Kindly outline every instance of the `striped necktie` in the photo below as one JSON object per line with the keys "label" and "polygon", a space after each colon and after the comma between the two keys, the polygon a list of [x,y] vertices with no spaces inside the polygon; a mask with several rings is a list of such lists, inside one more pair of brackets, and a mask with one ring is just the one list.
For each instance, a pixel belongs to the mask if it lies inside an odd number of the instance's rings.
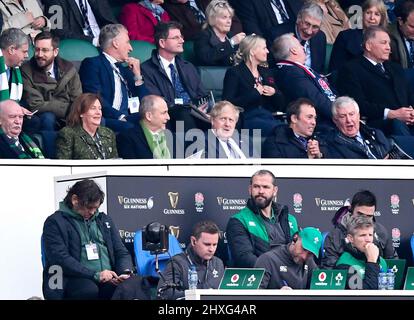
{"label": "striped necktie", "polygon": [[172,85],[173,83],[176,98],[182,98],[184,103],[184,104],[188,104],[191,102],[191,98],[187,92],[184,88],[179,76],[175,68],[174,64],[170,63],[169,66],[171,73]]}

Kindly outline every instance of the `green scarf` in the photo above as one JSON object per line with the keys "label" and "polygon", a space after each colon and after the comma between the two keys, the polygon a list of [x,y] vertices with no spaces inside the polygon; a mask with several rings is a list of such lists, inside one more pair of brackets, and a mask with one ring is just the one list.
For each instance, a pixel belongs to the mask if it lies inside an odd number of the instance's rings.
{"label": "green scarf", "polygon": [[0,49],[0,101],[2,101],[10,99],[19,102],[22,96],[23,88],[23,84],[21,72],[19,68],[20,67],[10,68],[11,88],[9,88],[9,82],[7,77],[5,61],[4,57]]}
{"label": "green scarf", "polygon": [[170,152],[167,146],[166,138],[164,130],[159,132],[160,133],[154,134],[147,128],[145,124],[141,120],[140,124],[142,128],[147,141],[154,158],[157,159],[170,159],[171,157]]}
{"label": "green scarf", "polygon": [[9,146],[14,154],[16,154],[16,158],[19,159],[29,159],[33,158],[44,159],[44,157],[41,150],[40,149],[29,136],[24,133],[21,133],[20,136],[21,143],[25,150],[25,151],[21,150],[11,139],[7,137],[1,127],[0,129],[0,139],[5,141],[9,143]]}

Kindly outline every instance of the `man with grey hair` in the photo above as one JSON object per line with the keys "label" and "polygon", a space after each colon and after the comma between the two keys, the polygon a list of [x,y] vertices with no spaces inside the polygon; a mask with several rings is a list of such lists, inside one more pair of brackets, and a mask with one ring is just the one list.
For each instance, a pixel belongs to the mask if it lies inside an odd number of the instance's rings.
{"label": "man with grey hair", "polygon": [[166,129],[166,125],[170,118],[168,112],[168,107],[165,101],[162,97],[155,95],[147,95],[142,99],[140,111],[141,119],[136,127],[122,132],[117,137],[117,146],[120,157],[127,159],[168,159],[172,157],[172,134]]}
{"label": "man with grey hair", "polygon": [[21,159],[40,158],[44,158],[41,150],[28,135],[22,132],[23,119],[24,115],[23,108],[16,102],[11,99],[0,102],[0,159]]}
{"label": "man with grey hair", "polygon": [[402,67],[396,63],[389,60],[391,51],[390,42],[390,38],[386,30],[378,26],[371,26],[364,31],[363,46],[363,55],[358,58],[347,63],[338,73],[337,88],[341,95],[347,95],[352,97],[356,100],[360,107],[362,116],[366,118],[367,124],[371,126],[382,130],[387,136],[394,135],[403,135],[410,136],[414,135],[414,92],[410,83],[406,80]]}
{"label": "man with grey hair", "polygon": [[335,100],[332,107],[333,121],[338,129],[327,135],[327,140],[329,153],[331,158],[356,159],[382,159],[387,158],[388,153],[391,149],[390,143],[380,130],[371,128],[361,122],[360,119],[359,107],[355,100],[347,96],[343,96]]}
{"label": "man with grey hair", "polygon": [[299,12],[297,17],[295,31],[295,35],[303,47],[306,55],[305,65],[320,73],[324,72],[324,68],[326,52],[326,35],[320,30],[323,18],[323,11],[319,5],[311,2],[304,5]]}
{"label": "man with grey hair", "polygon": [[277,63],[275,73],[276,85],[284,94],[288,103],[292,102],[300,98],[306,98],[313,102],[318,116],[318,124],[332,124],[331,119],[331,106],[336,97],[335,93],[329,85],[328,80],[318,73],[305,66],[306,59],[306,55],[302,46],[297,38],[292,34],[284,34],[274,41],[271,49]]}
{"label": "man with grey hair", "polygon": [[[10,28],[3,31],[0,37],[0,71],[1,69],[0,78],[0,101],[11,99],[16,101],[20,101],[23,93],[23,85],[20,67],[24,61],[28,56],[29,44],[28,37],[22,30],[15,28]],[[28,115],[31,112],[27,111]]]}
{"label": "man with grey hair", "polygon": [[127,29],[122,24],[109,24],[102,28],[99,37],[99,41],[102,51],[99,56],[84,59],[81,65],[79,72],[84,93],[93,93],[100,94],[103,100],[103,115],[105,119],[106,126],[117,132],[134,127],[138,122],[139,102],[148,92],[145,87],[141,72],[140,60],[128,56],[132,49]]}

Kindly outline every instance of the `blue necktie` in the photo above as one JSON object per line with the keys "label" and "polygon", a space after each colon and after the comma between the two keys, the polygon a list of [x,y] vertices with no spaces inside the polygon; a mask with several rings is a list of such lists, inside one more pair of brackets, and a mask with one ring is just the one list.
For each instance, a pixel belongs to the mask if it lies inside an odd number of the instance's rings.
{"label": "blue necktie", "polygon": [[308,143],[307,139],[301,136],[298,136],[297,138],[303,146],[306,151],[307,149],[307,143]]}
{"label": "blue necktie", "polygon": [[409,40],[408,43],[409,41],[409,57],[411,65],[414,65],[414,45],[413,40]]}
{"label": "blue necktie", "polygon": [[175,97],[178,98],[182,98],[184,103],[184,104],[188,104],[191,102],[191,98],[187,92],[184,88],[179,76],[175,69],[174,64],[170,63],[172,64],[168,64],[171,71],[171,77],[175,92]]}
{"label": "blue necktie", "polygon": [[231,141],[227,140],[227,146],[229,150],[230,154],[230,158],[236,159],[240,158],[239,156],[232,147],[230,142]]}

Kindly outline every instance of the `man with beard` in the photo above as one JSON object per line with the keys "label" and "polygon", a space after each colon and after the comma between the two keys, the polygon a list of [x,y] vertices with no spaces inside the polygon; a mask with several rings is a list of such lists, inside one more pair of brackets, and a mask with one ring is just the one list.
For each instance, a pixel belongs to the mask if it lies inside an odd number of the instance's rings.
{"label": "man with beard", "polygon": [[302,230],[293,236],[292,242],[286,245],[278,246],[260,256],[256,261],[255,268],[265,268],[265,273],[260,286],[263,289],[305,289],[309,288],[312,272],[317,266],[312,256],[318,257],[322,241],[322,237],[321,233],[318,229],[311,227],[307,227]]}
{"label": "man with beard", "polygon": [[288,213],[288,208],[273,201],[277,195],[278,188],[276,185],[276,179],[272,172],[265,170],[258,170],[252,177],[250,181],[249,190],[250,197],[245,208],[231,217],[227,225],[226,233],[231,255],[235,267],[254,267],[257,259],[260,255],[277,245],[283,245],[289,243],[293,234],[298,231],[296,218]]}
{"label": "man with beard", "polygon": [[38,110],[38,115],[40,119],[40,130],[54,131],[59,128],[66,116],[70,106],[73,102],[82,92],[81,82],[78,74],[73,64],[59,57],[59,38],[53,35],[48,30],[40,33],[35,37],[34,44],[34,57],[25,63],[22,67],[23,85],[23,98],[27,104],[28,109],[32,112]]}

